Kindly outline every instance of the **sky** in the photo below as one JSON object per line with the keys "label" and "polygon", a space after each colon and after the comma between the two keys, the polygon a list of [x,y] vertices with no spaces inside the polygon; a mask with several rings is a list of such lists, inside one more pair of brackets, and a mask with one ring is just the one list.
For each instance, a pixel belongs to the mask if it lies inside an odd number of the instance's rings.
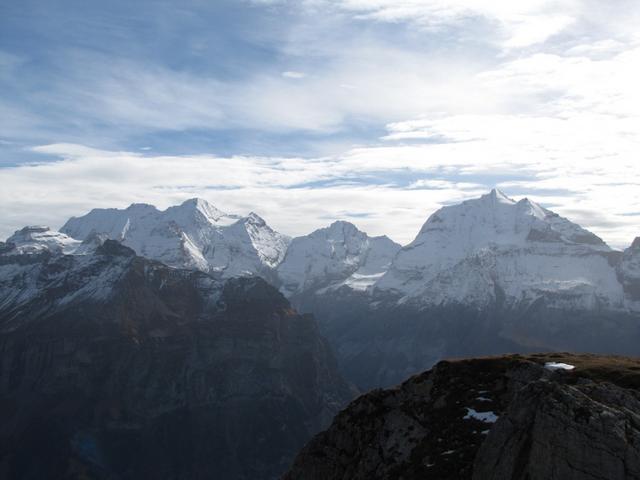
{"label": "sky", "polygon": [[476,197],[496,187],[515,199],[529,198],[595,232],[616,249],[627,247],[640,231],[640,2],[633,0],[524,0],[516,3],[499,0],[126,0],[5,0],[0,3],[0,239],[25,225],[44,224],[58,229],[66,219],[99,207],[123,207],[140,201],[164,208],[192,197],[204,198],[226,213],[258,213],[275,229],[291,236],[304,235],[335,220],[347,220],[373,235],[385,234],[404,245],[412,240],[428,216],[441,206]]}

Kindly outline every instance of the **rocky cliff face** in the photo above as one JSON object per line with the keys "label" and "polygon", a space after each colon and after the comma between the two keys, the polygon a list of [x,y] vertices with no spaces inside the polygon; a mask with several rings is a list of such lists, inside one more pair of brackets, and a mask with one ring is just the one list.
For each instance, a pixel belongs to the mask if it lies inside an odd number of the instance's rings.
{"label": "rocky cliff face", "polygon": [[[427,479],[488,480],[638,479],[640,475],[640,361],[621,357],[601,357],[590,355],[538,354],[529,356],[509,356],[458,361],[443,361],[430,371],[416,376],[394,389],[374,391],[359,398],[338,415],[329,429],[319,434],[301,451],[285,479],[290,480]],[[567,371],[558,363],[576,367]]]}
{"label": "rocky cliff face", "polygon": [[299,316],[276,290],[258,277],[221,280],[201,272],[174,269],[140,257],[119,243],[108,240],[89,255],[55,255],[50,252],[23,254],[10,245],[4,247],[0,263],[0,477],[22,479],[51,478],[156,478],[186,479],[209,478],[260,479],[276,478],[286,468],[295,452],[351,398],[354,392],[338,375],[329,349],[311,316]]}

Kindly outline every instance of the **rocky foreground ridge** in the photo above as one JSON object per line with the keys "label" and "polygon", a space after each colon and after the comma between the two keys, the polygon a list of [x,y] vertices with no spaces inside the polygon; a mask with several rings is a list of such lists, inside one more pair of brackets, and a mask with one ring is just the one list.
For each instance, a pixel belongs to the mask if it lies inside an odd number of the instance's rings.
{"label": "rocky foreground ridge", "polygon": [[[431,370],[415,376],[393,389],[373,391],[360,397],[338,415],[329,429],[317,435],[300,453],[285,480],[433,479],[514,480],[640,479],[640,360],[621,357],[565,354],[534,354],[526,356],[516,355],[454,361],[442,361]],[[572,371],[545,366],[548,362],[563,363],[575,366]]]}

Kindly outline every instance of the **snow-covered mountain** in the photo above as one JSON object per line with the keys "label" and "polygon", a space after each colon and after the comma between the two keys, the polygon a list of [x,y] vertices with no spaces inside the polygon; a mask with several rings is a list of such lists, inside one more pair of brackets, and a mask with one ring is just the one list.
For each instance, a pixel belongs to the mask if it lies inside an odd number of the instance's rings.
{"label": "snow-covered mountain", "polygon": [[[512,200],[497,189],[479,198],[442,208],[430,216],[413,242],[401,248],[386,237],[369,237],[350,223],[338,222],[292,241],[282,262],[277,270],[282,292],[296,301],[304,296],[307,304],[310,296],[335,296],[338,288],[343,296],[351,291],[356,295],[366,294],[372,304],[391,301],[427,306],[457,304],[485,307],[499,300],[511,304],[529,302],[544,297],[562,307],[586,309],[603,308],[623,310],[637,306],[624,291],[621,278],[635,268],[629,252],[623,272],[618,265],[622,254],[613,250],[594,234],[528,199]],[[298,305],[313,311],[313,305]]]}
{"label": "snow-covered mountain", "polygon": [[[527,199],[514,201],[496,189],[482,197],[442,208],[430,216],[413,242],[398,251],[385,272],[363,289],[356,289],[347,281],[331,283],[342,288],[307,289],[307,294],[290,296],[298,309],[313,312],[334,347],[345,374],[364,389],[393,383],[448,356],[461,356],[550,349],[640,354],[640,240],[624,252],[614,251],[594,234]],[[318,272],[313,278],[322,277],[323,268],[304,267],[295,272],[299,279],[302,272]],[[309,253],[310,265],[325,265]],[[320,250],[320,243],[306,250],[313,252]]]}
{"label": "snow-covered mountain", "polygon": [[[92,253],[109,238],[118,240],[141,255],[172,266],[200,270],[222,278],[258,274],[279,288],[299,311],[314,313],[331,343],[348,378],[364,388],[390,384],[431,365],[443,357],[545,349],[581,350],[608,353],[640,353],[640,239],[624,252],[612,250],[596,235],[528,199],[514,201],[496,189],[479,198],[442,208],[430,216],[412,243],[401,248],[387,237],[370,237],[348,222],[339,222],[292,240],[272,230],[255,213],[245,217],[225,214],[203,200],[191,200],[161,212],[151,205],[135,204],[124,210],[99,209],[68,221],[60,233],[41,227],[26,227],[0,245],[0,254],[7,249],[33,256]],[[23,298],[18,286],[14,298]]]}
{"label": "snow-covered mountain", "polygon": [[[623,253],[614,251],[594,234],[527,199],[513,201],[497,189],[480,198],[441,208],[430,216],[412,243],[401,248],[387,237],[370,237],[350,223],[340,221],[293,240],[272,230],[258,215],[252,213],[245,217],[226,214],[202,199],[192,199],[162,211],[151,205],[134,204],[125,209],[95,209],[81,217],[71,218],[58,233],[45,227],[24,227],[6,241],[25,253],[81,254],[92,251],[107,238],[118,240],[142,256],[160,261],[170,266],[195,269],[228,277],[257,274],[278,285],[283,293],[297,302],[315,297],[354,295],[368,298],[367,302],[374,305],[391,302],[430,306],[458,304],[484,308],[498,301],[512,305],[532,302],[542,297],[559,307],[578,309],[640,310],[640,303],[637,284],[640,278],[640,240]],[[297,305],[313,311],[313,305]]]}
{"label": "snow-covered mountain", "polygon": [[618,309],[625,308],[624,293],[616,274],[615,261],[619,255],[594,234],[527,199],[513,201],[497,189],[487,195],[455,205],[442,208],[430,216],[413,242],[403,248],[395,258],[389,270],[376,284],[377,289],[394,292],[402,296],[402,302],[411,300],[434,305],[461,303],[486,306],[500,297],[507,303],[530,301],[545,295],[554,295],[557,302],[571,302],[566,306],[591,309],[597,306]]}
{"label": "snow-covered mountain", "polygon": [[282,262],[278,267],[278,275],[282,285],[281,290],[288,296],[314,291],[332,289],[347,286],[356,290],[363,290],[372,285],[385,273],[398,250],[400,246],[385,236],[371,237],[359,230],[351,222],[337,221],[328,227],[319,229],[308,235],[293,239]]}
{"label": "snow-covered mountain", "polygon": [[[134,255],[133,251],[114,242],[110,249],[101,245],[86,254],[78,255],[62,253],[54,247],[50,249],[43,248],[41,244],[30,245],[28,250],[22,245],[7,242],[5,248],[0,249],[0,314],[3,319],[2,330],[6,331],[21,327],[26,321],[34,321],[53,310],[63,310],[74,303],[84,301],[101,302],[113,296],[113,286],[125,273],[124,269]],[[75,241],[74,246],[79,247],[82,243]]]}
{"label": "snow-covered mountain", "polygon": [[11,244],[16,247],[16,252],[27,254],[37,254],[45,251],[53,253],[63,253],[67,254],[71,253],[78,248],[81,242],[62,233],[52,230],[46,226],[27,226],[16,232],[6,240],[6,244]]}
{"label": "snow-covered mountain", "polygon": [[143,204],[133,204],[125,209],[95,209],[83,217],[71,218],[60,230],[72,238],[83,240],[94,234],[102,234],[119,241],[136,251],[139,255],[160,261],[170,266],[196,269],[229,277],[251,274],[260,274],[271,280],[274,268],[283,260],[289,239],[270,228],[263,219],[253,212],[245,217],[223,213],[203,199],[192,199],[162,211],[151,205]]}
{"label": "snow-covered mountain", "polygon": [[619,269],[619,278],[622,283],[627,303],[630,305],[631,309],[640,311],[640,237],[637,237],[629,248],[625,250]]}

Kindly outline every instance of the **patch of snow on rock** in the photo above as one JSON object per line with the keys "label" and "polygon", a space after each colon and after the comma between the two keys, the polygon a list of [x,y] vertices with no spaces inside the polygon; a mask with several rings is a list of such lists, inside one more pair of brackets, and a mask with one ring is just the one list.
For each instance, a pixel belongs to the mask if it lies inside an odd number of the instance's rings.
{"label": "patch of snow on rock", "polygon": [[499,417],[495,413],[491,411],[485,412],[479,412],[471,408],[467,407],[466,406],[467,414],[462,418],[466,420],[469,419],[475,419],[485,423],[495,423]]}
{"label": "patch of snow on rock", "polygon": [[570,364],[554,362],[546,362],[545,364],[545,368],[549,370],[564,370],[569,371],[574,370],[575,366]]}

